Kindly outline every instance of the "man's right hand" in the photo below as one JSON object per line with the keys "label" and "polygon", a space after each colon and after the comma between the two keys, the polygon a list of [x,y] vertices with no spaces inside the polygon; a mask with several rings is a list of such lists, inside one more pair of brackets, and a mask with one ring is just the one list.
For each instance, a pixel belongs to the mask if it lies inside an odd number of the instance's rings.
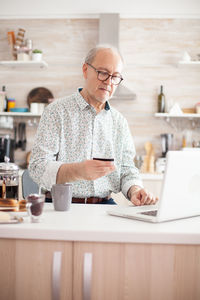
{"label": "man's right hand", "polygon": [[77,164],[77,173],[80,180],[94,180],[106,175],[107,175],[113,172],[115,169],[114,163],[111,161],[90,160],[89,160],[88,160],[78,163]]}
{"label": "man's right hand", "polygon": [[61,183],[77,181],[78,180],[94,180],[111,173],[115,170],[115,167],[113,161],[88,160],[79,163],[63,164],[58,170],[56,183],[61,184]]}

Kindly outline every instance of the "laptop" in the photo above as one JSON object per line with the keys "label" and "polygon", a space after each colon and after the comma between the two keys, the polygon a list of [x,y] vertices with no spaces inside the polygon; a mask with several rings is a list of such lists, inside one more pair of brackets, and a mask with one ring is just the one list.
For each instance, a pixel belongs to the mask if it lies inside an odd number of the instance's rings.
{"label": "laptop", "polygon": [[157,223],[157,222],[161,222],[186,218],[200,215],[200,148],[199,151],[168,151],[167,156],[166,167],[160,195],[158,203],[156,205],[136,206],[131,206],[123,207],[118,206],[107,211],[110,215],[128,218]]}

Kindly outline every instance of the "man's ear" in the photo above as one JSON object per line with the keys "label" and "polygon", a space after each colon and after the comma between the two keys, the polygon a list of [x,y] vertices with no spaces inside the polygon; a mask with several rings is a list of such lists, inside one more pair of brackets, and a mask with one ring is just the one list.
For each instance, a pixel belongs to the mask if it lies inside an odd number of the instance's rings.
{"label": "man's ear", "polygon": [[87,78],[87,72],[88,66],[85,62],[82,67],[83,75],[86,80]]}

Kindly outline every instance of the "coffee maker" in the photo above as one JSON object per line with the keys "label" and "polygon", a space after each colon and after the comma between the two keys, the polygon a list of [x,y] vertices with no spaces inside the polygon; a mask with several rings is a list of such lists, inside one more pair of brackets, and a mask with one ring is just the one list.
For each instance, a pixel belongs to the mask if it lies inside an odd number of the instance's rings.
{"label": "coffee maker", "polygon": [[162,151],[162,157],[166,157],[166,155],[168,151],[173,149],[173,134],[161,134]]}
{"label": "coffee maker", "polygon": [[0,162],[4,162],[5,160],[5,156],[9,158],[10,160],[10,162],[14,162],[14,157],[15,141],[12,139],[11,139],[9,135],[1,135],[0,138]]}

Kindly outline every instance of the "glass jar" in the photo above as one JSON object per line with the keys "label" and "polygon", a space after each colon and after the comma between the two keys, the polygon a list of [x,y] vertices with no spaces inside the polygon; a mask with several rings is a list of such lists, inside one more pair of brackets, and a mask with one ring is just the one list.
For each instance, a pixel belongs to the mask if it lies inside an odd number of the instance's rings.
{"label": "glass jar", "polygon": [[17,49],[17,60],[20,61],[29,61],[30,59],[30,50],[25,46],[23,46]]}
{"label": "glass jar", "polygon": [[5,162],[1,163],[0,164],[0,198],[18,199],[19,181],[19,169],[17,165],[13,163],[9,163],[9,158],[5,158]]}

